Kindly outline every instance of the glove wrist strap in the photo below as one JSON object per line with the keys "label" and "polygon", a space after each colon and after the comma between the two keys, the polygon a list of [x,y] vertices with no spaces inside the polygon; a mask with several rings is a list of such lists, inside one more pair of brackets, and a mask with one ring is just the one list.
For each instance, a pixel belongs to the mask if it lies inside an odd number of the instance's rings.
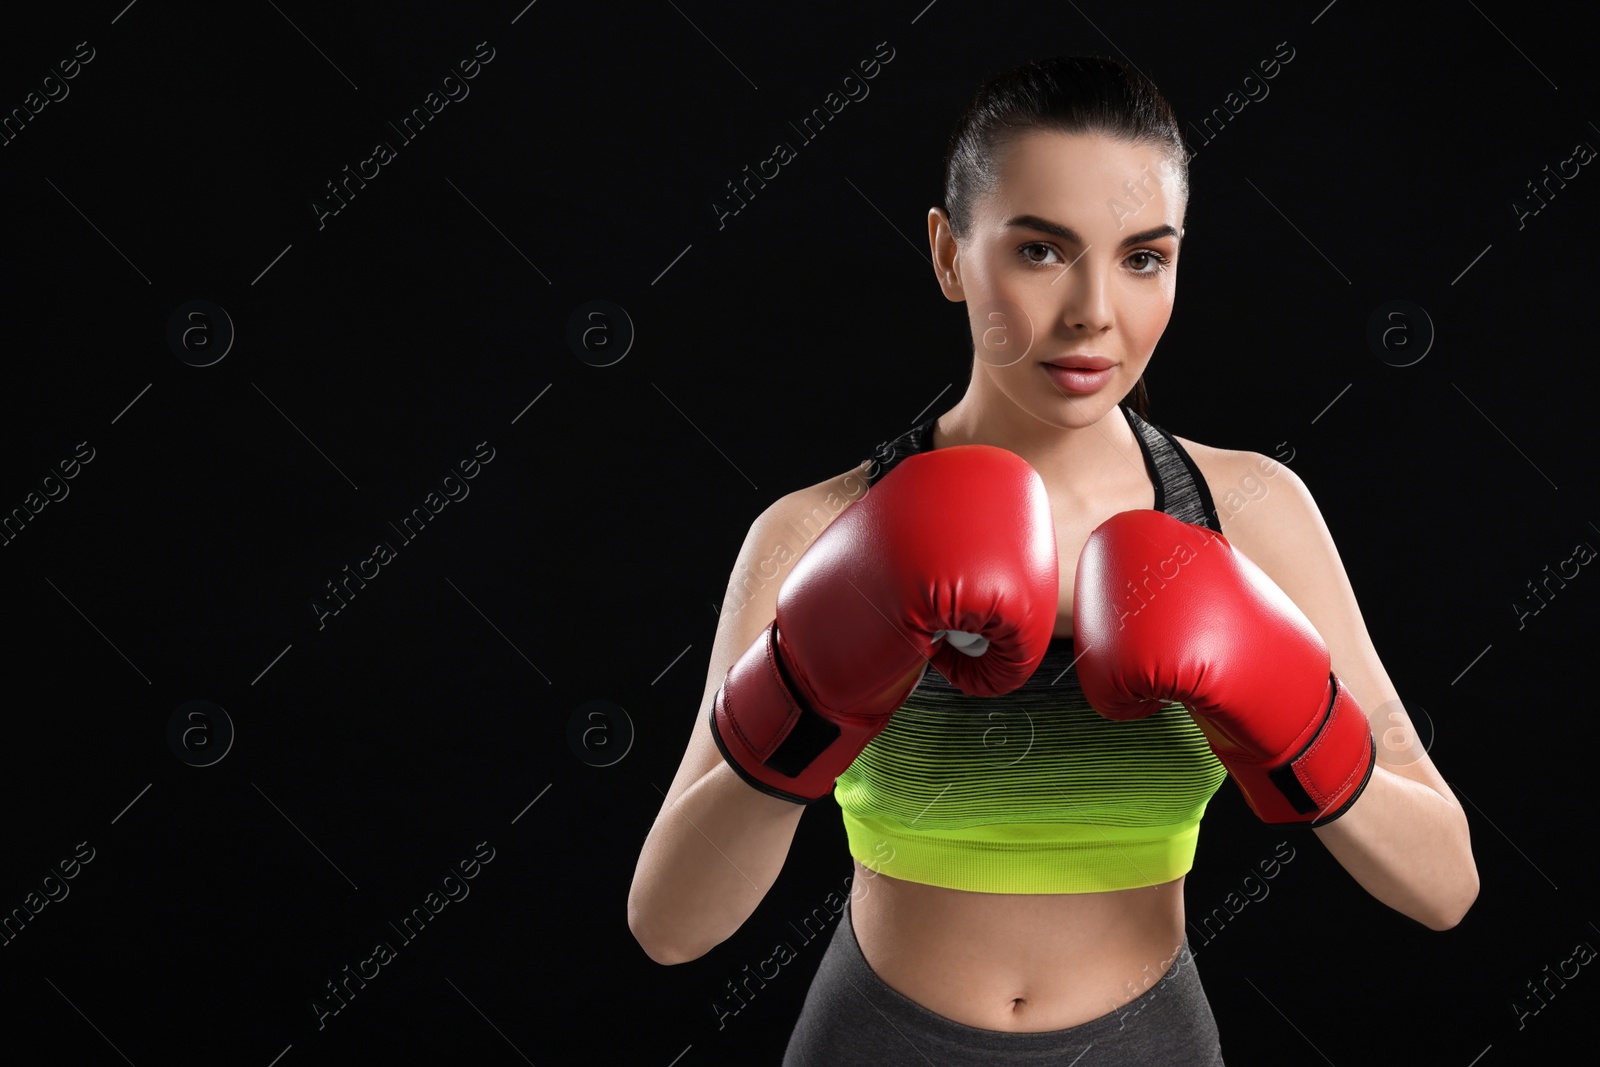
{"label": "glove wrist strap", "polygon": [[840,741],[844,732],[838,724],[818,714],[795,696],[795,688],[775,650],[776,623],[770,624],[733,666],[717,693],[710,714],[710,730],[723,757],[746,782],[762,792],[795,803],[807,804],[832,791],[835,777],[853,761],[869,738],[862,738],[851,752]]}
{"label": "glove wrist strap", "polygon": [[1347,812],[1369,782],[1376,759],[1375,741],[1366,715],[1335,673],[1329,672],[1328,700],[1316,730],[1301,750],[1272,766],[1224,761],[1255,813],[1267,824],[1302,824],[1314,828],[1330,823]]}

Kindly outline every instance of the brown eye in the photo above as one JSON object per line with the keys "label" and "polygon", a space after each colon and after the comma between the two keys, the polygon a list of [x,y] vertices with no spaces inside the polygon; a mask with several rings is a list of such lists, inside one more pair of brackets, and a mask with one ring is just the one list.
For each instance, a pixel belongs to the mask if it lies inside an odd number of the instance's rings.
{"label": "brown eye", "polygon": [[1149,275],[1156,275],[1166,270],[1168,262],[1166,258],[1160,254],[1151,250],[1141,250],[1132,254],[1128,259],[1143,258],[1153,262],[1153,269],[1135,271],[1136,274]]}
{"label": "brown eye", "polygon": [[1034,249],[1041,250],[1045,253],[1053,255],[1055,251],[1051,246],[1038,242],[1031,242],[1020,247],[1017,251],[1018,257],[1029,266],[1040,267],[1057,265],[1048,260],[1036,259],[1029,255],[1029,250]]}

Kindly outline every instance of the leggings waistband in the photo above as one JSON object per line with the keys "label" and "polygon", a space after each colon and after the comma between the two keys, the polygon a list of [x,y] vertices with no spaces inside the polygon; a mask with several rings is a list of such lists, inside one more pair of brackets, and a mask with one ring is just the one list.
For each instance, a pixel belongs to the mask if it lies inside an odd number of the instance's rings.
{"label": "leggings waistband", "polygon": [[932,1011],[888,986],[870,967],[854,937],[849,899],[810,987],[783,1061],[784,1067],[890,1067],[903,1063],[924,1067],[929,1061],[950,1067],[1044,1067],[1050,1065],[1085,1067],[1180,1063],[1200,1067],[1220,1067],[1222,1061],[1217,1028],[1186,938],[1175,960],[1162,977],[1127,1004],[1077,1026],[1042,1032],[998,1031],[969,1026]]}

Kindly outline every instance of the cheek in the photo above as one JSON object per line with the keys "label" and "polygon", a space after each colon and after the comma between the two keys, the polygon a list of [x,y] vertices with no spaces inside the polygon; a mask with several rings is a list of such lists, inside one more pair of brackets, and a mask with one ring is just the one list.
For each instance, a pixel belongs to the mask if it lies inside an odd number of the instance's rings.
{"label": "cheek", "polygon": [[1170,321],[1173,309],[1173,291],[1170,285],[1150,285],[1152,291],[1142,295],[1132,304],[1129,331],[1152,341],[1160,336]]}
{"label": "cheek", "polygon": [[988,249],[975,247],[958,254],[958,268],[962,284],[969,292],[984,295],[993,293],[997,287],[1007,286],[1007,264],[994,252]]}
{"label": "cheek", "polygon": [[975,356],[996,369],[1020,365],[1034,348],[1040,336],[1037,314],[1026,305],[1004,295],[993,293],[970,299],[967,304]]}

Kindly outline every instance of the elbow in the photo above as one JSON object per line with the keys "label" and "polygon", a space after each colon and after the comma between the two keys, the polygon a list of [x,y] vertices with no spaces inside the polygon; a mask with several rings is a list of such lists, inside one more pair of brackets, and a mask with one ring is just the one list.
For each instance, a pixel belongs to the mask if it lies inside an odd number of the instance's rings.
{"label": "elbow", "polygon": [[1442,898],[1428,916],[1417,918],[1429,929],[1442,932],[1452,929],[1462,921],[1478,897],[1480,885],[1479,875],[1470,841],[1470,832],[1464,812],[1457,803],[1458,840],[1455,863],[1459,871],[1454,878],[1444,879],[1447,889],[1440,894]]}
{"label": "elbow", "polygon": [[1460,890],[1448,906],[1423,921],[1429,929],[1442,932],[1454,928],[1461,922],[1476,900],[1479,892],[1479,880],[1475,864],[1469,868]]}
{"label": "elbow", "polygon": [[673,951],[665,942],[655,935],[648,919],[630,893],[628,904],[628,925],[631,933],[640,947],[651,960],[661,965],[671,965],[685,961],[681,955]]}
{"label": "elbow", "polygon": [[690,962],[704,953],[691,953],[682,951],[664,941],[643,934],[639,927],[630,924],[630,929],[641,948],[651,960],[664,966],[670,966]]}
{"label": "elbow", "polygon": [[630,894],[628,905],[628,927],[636,941],[647,956],[653,961],[664,966],[669,966],[689,962],[699,958],[705,954],[706,948],[697,952],[686,951],[680,946],[674,945],[659,935],[646,912]]}
{"label": "elbow", "polygon": [[1470,900],[1465,906],[1438,913],[1421,920],[1424,926],[1433,931],[1440,932],[1451,930],[1461,922],[1470,906]]}
{"label": "elbow", "polygon": [[683,951],[664,942],[640,936],[639,931],[634,929],[634,936],[647,956],[653,961],[664,966],[670,966],[690,962],[699,958],[705,954],[704,950],[699,952]]}
{"label": "elbow", "polygon": [[693,957],[670,950],[666,945],[640,936],[638,931],[634,930],[635,937],[643,951],[653,962],[665,966],[669,966],[690,961]]}

